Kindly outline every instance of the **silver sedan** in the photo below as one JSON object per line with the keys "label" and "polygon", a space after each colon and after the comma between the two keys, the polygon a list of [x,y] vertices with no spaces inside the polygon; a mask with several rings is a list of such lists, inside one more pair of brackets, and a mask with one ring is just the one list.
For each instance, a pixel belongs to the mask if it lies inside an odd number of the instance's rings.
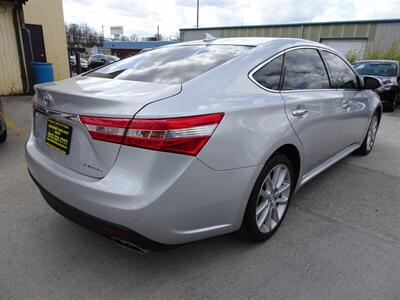
{"label": "silver sedan", "polygon": [[35,90],[32,133],[26,145],[26,157],[29,171],[49,205],[66,217],[127,247],[140,251],[161,249],[239,230],[255,241],[264,241],[276,232],[285,216],[293,196],[300,187],[327,168],[354,151],[366,156],[373,147],[382,113],[379,97],[371,90],[379,87],[379,81],[367,76],[361,79],[342,55],[330,48],[321,44],[299,39],[265,38],[208,39],[172,45],[148,51],[68,80],[37,85]]}

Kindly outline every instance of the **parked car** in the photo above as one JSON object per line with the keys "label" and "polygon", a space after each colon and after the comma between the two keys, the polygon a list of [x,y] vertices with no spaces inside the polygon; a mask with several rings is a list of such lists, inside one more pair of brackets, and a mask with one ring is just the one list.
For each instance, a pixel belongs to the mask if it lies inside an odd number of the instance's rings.
{"label": "parked car", "polygon": [[82,72],[83,71],[85,72],[88,71],[88,61],[82,58],[80,58]]}
{"label": "parked car", "polygon": [[[88,61],[82,58],[80,58],[81,70],[81,72],[85,72],[88,71]],[[76,57],[74,56],[70,56],[70,63],[73,71],[76,72]]]}
{"label": "parked car", "polygon": [[147,249],[156,250],[240,230],[254,241],[264,241],[276,232],[285,216],[294,193],[318,174],[354,151],[366,156],[373,147],[381,116],[382,105],[377,94],[371,90],[379,86],[379,80],[365,76],[363,82],[343,56],[325,45],[301,39],[265,38],[233,38],[196,41],[166,46],[131,57],[74,78],[54,83],[37,85],[34,101],[34,128],[26,145],[26,156],[29,172],[49,205],[66,217],[125,246],[142,252]]}
{"label": "parked car", "polygon": [[4,142],[6,140],[7,136],[7,130],[5,121],[4,116],[4,114],[1,101],[0,99],[0,143]]}
{"label": "parked car", "polygon": [[382,86],[377,89],[376,90],[385,108],[386,108],[390,111],[394,111],[400,101],[400,91],[399,87],[400,83],[400,69],[398,61],[384,60],[366,60],[362,61],[359,61],[354,64],[354,67],[361,76],[367,75],[376,77],[382,82]]}
{"label": "parked car", "polygon": [[88,67],[89,69],[93,69],[101,66],[115,62],[120,60],[118,57],[110,55],[98,54],[97,54],[90,56],[90,57],[88,61]]}

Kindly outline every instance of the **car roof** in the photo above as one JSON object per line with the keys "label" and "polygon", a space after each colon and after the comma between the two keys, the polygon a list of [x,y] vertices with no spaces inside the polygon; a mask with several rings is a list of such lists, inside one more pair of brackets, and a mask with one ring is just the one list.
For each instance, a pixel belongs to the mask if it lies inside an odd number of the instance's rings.
{"label": "car roof", "polygon": [[283,41],[287,40],[288,44],[295,42],[300,42],[305,45],[314,45],[312,46],[318,45],[320,46],[321,44],[308,40],[303,39],[291,38],[284,38],[262,37],[241,37],[239,38],[217,38],[210,40],[197,40],[186,42],[168,45],[163,47],[168,47],[194,45],[203,45],[201,44],[210,45],[230,45],[247,46],[251,46],[255,47],[268,44],[272,42],[278,40]]}

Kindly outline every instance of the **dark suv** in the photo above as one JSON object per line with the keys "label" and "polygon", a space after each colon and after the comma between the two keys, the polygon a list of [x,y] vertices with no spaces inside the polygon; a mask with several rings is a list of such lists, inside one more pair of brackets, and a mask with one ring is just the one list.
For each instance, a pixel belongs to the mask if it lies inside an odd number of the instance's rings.
{"label": "dark suv", "polygon": [[375,90],[379,95],[383,105],[390,111],[394,111],[397,105],[400,101],[399,88],[400,83],[399,62],[390,60],[366,60],[362,61],[359,61],[354,64],[354,67],[361,76],[373,76],[380,80],[382,84],[379,88]]}
{"label": "dark suv", "polygon": [[117,57],[116,56],[100,54],[95,54],[91,56],[90,57],[88,61],[88,68],[89,70],[92,69],[111,63],[112,63],[121,59]]}

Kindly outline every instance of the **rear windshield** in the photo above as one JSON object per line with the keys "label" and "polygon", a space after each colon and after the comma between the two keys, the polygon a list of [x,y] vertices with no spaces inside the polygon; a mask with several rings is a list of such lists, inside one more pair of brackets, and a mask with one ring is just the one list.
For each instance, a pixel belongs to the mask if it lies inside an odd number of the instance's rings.
{"label": "rear windshield", "polygon": [[396,63],[392,63],[390,62],[386,63],[368,62],[360,62],[360,63],[353,64],[355,68],[360,75],[365,75],[386,76],[397,76],[397,67]]}
{"label": "rear windshield", "polygon": [[228,61],[251,48],[246,46],[222,45],[194,45],[192,46],[184,46],[160,48],[138,54],[138,55],[125,59],[106,66],[87,74],[86,76],[118,79],[158,83],[175,84],[179,84],[187,81],[214,68],[219,65]]}

